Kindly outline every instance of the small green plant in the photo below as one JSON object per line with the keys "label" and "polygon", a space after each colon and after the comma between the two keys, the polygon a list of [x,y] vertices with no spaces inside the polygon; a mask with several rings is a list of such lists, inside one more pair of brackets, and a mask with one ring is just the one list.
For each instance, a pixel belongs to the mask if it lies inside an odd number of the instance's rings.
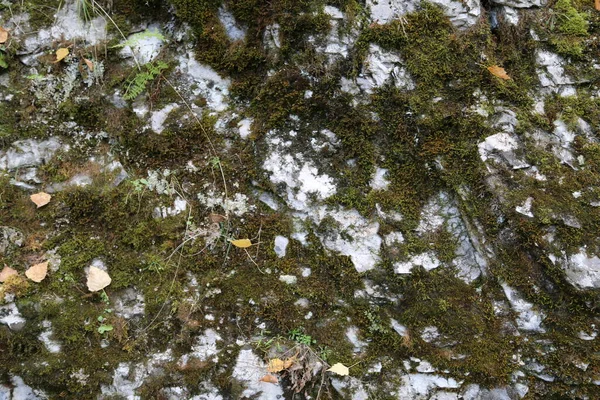
{"label": "small green plant", "polygon": [[316,344],[316,340],[315,340],[309,335],[304,333],[304,329],[302,328],[296,328],[289,331],[288,335],[289,339],[296,342],[296,343],[303,344],[309,346]]}
{"label": "small green plant", "polygon": [[318,356],[324,361],[327,362],[332,353],[332,350],[327,346],[319,346],[318,350],[317,351]]}
{"label": "small green plant", "polygon": [[260,333],[258,339],[255,343],[255,349],[259,350],[265,353],[267,353],[274,345],[278,351],[282,349],[280,343],[283,338],[280,336],[271,337],[267,337],[271,332],[263,329]]}
{"label": "small green plant", "polygon": [[164,260],[160,257],[156,255],[149,255],[147,259],[144,262],[142,269],[149,272],[156,273],[160,273],[164,271],[166,267],[165,266]]}
{"label": "small green plant", "polygon": [[221,166],[221,162],[219,158],[220,157],[212,157],[209,161],[210,164],[212,168],[219,168],[220,164]]}
{"label": "small green plant", "polygon": [[382,323],[381,319],[378,314],[378,307],[376,307],[372,310],[368,310],[364,313],[366,317],[369,321],[368,329],[371,334],[376,333],[385,334],[389,332],[389,329]]}
{"label": "small green plant", "polygon": [[140,179],[139,179],[131,181],[135,191],[137,192],[141,192],[148,187],[148,182],[146,179],[142,178]]}
{"label": "small green plant", "polygon": [[142,70],[136,73],[132,78],[127,81],[126,86],[125,93],[123,97],[126,100],[133,100],[145,90],[148,84],[156,79],[162,72],[168,68],[168,64],[159,60],[154,62],[146,64],[142,67]]}
{"label": "small green plant", "polygon": [[[4,51],[0,51],[0,67],[5,68],[5,69],[8,68],[8,64],[5,58],[5,56]],[[1,48],[0,50],[2,50]]]}
{"label": "small green plant", "polygon": [[96,12],[96,7],[95,0],[77,0],[76,2],[77,12],[80,17],[86,22],[92,21],[94,15],[97,11]]}
{"label": "small green plant", "polygon": [[[97,321],[101,324],[96,330],[101,334],[105,333],[113,330],[113,326],[107,323],[106,324],[107,319],[107,315],[111,314],[114,311],[110,308],[105,308],[102,314],[97,317]],[[110,305],[110,300],[108,296],[104,290],[99,293],[101,298],[102,302],[106,304],[107,306]]]}

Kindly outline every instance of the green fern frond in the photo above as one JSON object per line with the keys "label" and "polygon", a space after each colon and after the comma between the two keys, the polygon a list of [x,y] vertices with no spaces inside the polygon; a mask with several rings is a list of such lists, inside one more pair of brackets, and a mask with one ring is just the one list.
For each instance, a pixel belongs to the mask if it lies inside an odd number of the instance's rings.
{"label": "green fern frond", "polygon": [[133,100],[145,90],[149,82],[153,81],[157,77],[165,70],[168,68],[168,64],[160,60],[144,65],[144,70],[139,72],[132,78],[127,81],[124,97],[125,100]]}

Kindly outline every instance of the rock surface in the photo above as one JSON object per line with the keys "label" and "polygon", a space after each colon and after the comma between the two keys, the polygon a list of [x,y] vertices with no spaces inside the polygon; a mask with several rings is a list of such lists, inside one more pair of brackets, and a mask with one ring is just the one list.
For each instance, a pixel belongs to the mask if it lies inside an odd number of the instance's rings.
{"label": "rock surface", "polygon": [[[0,26],[8,32],[0,50],[0,265],[11,273],[0,284],[0,400],[149,398],[198,400],[313,398],[457,399],[600,398],[599,328],[600,274],[600,71],[597,50],[600,26],[593,2],[526,0],[431,0],[257,1],[125,0],[100,1],[10,0],[0,3]],[[28,280],[25,270],[48,261],[48,273],[41,282]],[[29,195],[43,191],[52,195],[49,203],[37,209]],[[101,290],[86,283],[91,266],[104,277]],[[348,377],[329,369],[338,362],[349,368]],[[57,60],[58,49],[68,49],[68,56]]]}

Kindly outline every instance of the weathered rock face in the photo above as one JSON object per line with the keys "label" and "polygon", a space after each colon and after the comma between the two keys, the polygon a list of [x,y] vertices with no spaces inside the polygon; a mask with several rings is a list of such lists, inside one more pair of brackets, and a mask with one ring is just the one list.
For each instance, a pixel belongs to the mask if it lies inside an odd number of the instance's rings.
{"label": "weathered rock face", "polygon": [[[561,0],[548,8],[543,0],[457,0],[277,1],[115,0],[104,2],[30,0],[0,4],[0,40],[0,195],[0,268],[6,268],[0,283],[0,399],[95,398],[224,400],[238,398],[459,399],[600,398],[600,376],[597,303],[600,299],[600,94],[597,52],[599,16],[589,3]],[[108,286],[91,293],[86,279],[92,266],[110,277]],[[48,261],[47,275],[40,283],[27,278],[30,266]],[[37,209],[28,196],[41,191],[52,194],[50,202]],[[58,49],[70,54],[57,60]]]}
{"label": "weathered rock face", "polygon": [[517,8],[522,8],[541,7],[548,3],[544,0],[491,0],[491,3],[499,4]]}

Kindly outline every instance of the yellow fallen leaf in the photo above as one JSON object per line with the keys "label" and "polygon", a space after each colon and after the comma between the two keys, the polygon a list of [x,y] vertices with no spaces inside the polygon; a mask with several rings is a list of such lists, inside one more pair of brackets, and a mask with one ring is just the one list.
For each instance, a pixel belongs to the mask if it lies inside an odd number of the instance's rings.
{"label": "yellow fallen leaf", "polygon": [[267,369],[269,373],[276,373],[281,371],[285,369],[285,365],[284,361],[278,358],[277,358],[269,360],[269,361]]}
{"label": "yellow fallen leaf", "polygon": [[235,247],[242,248],[247,248],[252,246],[252,242],[248,239],[239,239],[237,240],[232,240],[231,242]]}
{"label": "yellow fallen leaf", "polygon": [[67,48],[59,48],[56,52],[56,61],[54,62],[59,62],[69,55],[69,49]]}
{"label": "yellow fallen leaf", "polygon": [[90,291],[93,292],[99,291],[110,285],[112,280],[108,273],[103,270],[93,266],[92,265],[89,269],[87,276],[87,286]]}
{"label": "yellow fallen leaf", "polygon": [[38,283],[45,279],[48,269],[48,261],[42,263],[36,264],[26,270],[25,275],[31,280]]}
{"label": "yellow fallen leaf", "polygon": [[0,272],[0,283],[1,283],[5,282],[8,278],[9,277],[14,275],[18,275],[18,272],[14,269],[7,266],[3,266],[5,267]]}
{"label": "yellow fallen leaf", "polygon": [[276,384],[278,384],[278,378],[272,375],[265,375],[259,380],[262,382],[266,382]]}
{"label": "yellow fallen leaf", "polygon": [[84,61],[90,71],[93,72],[94,70],[94,63],[92,61],[85,58],[83,58]]}
{"label": "yellow fallen leaf", "polygon": [[492,65],[494,66],[490,66],[487,68],[490,73],[495,76],[501,79],[506,80],[511,80],[510,76],[506,73],[505,69],[496,65]]}
{"label": "yellow fallen leaf", "polygon": [[327,370],[328,371],[334,372],[334,373],[342,376],[346,376],[349,375],[349,368],[344,365],[340,363],[337,363]]}
{"label": "yellow fallen leaf", "polygon": [[50,194],[43,192],[39,192],[41,193],[37,193],[30,196],[31,201],[35,203],[37,207],[38,208],[42,207],[50,202],[52,196]]}
{"label": "yellow fallen leaf", "polygon": [[0,28],[0,44],[1,44],[5,43],[8,39],[8,32],[5,28],[1,27]]}

